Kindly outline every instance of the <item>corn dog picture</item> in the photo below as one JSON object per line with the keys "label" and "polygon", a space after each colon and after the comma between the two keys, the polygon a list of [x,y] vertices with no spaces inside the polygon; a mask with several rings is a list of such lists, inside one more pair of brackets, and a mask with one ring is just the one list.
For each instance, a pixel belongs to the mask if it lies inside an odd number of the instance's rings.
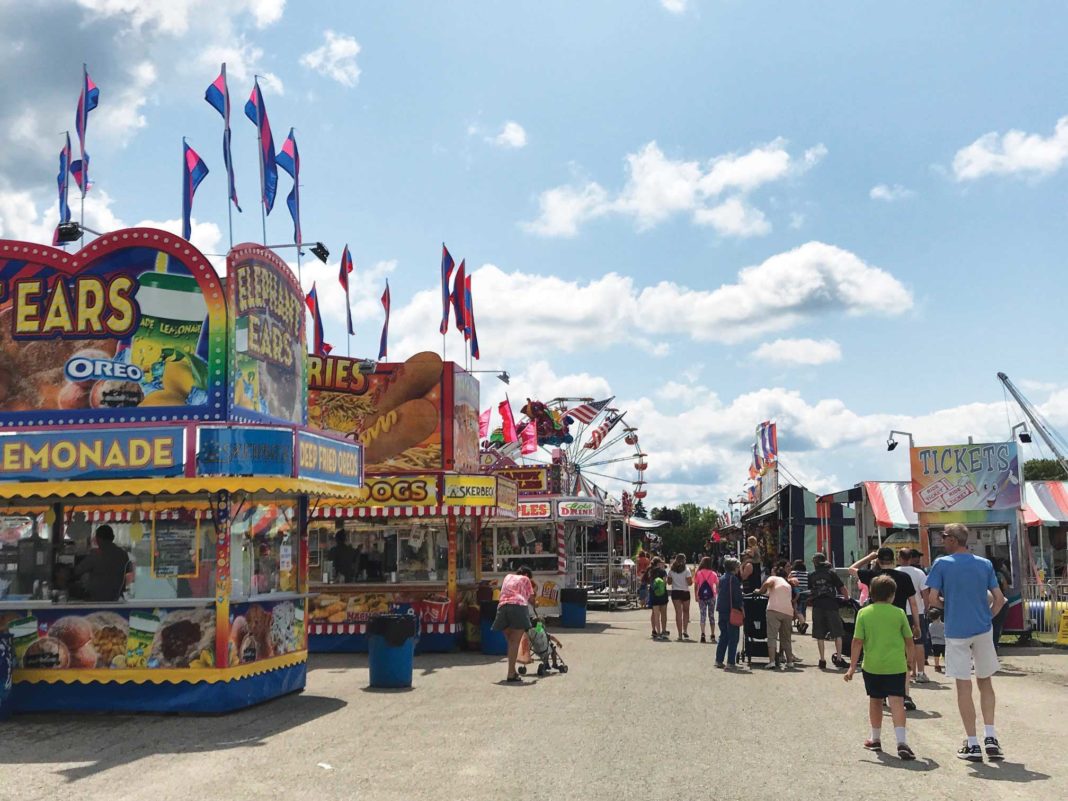
{"label": "corn dog picture", "polygon": [[381,464],[411,448],[417,446],[424,440],[434,434],[438,427],[439,419],[437,407],[430,401],[424,399],[408,400],[378,417],[359,434],[359,440],[364,447],[365,464],[369,467]]}
{"label": "corn dog picture", "polygon": [[383,415],[395,409],[404,403],[417,398],[421,398],[438,385],[442,377],[443,363],[441,357],[434,352],[424,352],[413,355],[399,367],[386,385],[381,389],[375,405],[377,414]]}

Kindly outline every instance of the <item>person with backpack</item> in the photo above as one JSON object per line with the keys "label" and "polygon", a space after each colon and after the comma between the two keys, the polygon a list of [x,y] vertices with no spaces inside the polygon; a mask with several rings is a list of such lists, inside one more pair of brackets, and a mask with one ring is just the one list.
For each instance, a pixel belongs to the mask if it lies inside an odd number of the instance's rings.
{"label": "person with backpack", "polygon": [[670,638],[666,628],[667,622],[667,605],[669,598],[667,579],[667,572],[660,557],[654,557],[648,570],[646,583],[649,587],[649,604],[651,611],[652,639],[656,640]]}
{"label": "person with backpack", "polygon": [[720,577],[717,595],[717,607],[720,635],[717,645],[715,661],[716,668],[737,668],[737,650],[741,627],[744,622],[744,610],[742,584],[739,574],[741,566],[739,560],[733,557],[727,557],[724,561],[724,574]]}
{"label": "person with backpack", "polygon": [[836,667],[845,668],[848,664],[842,656],[843,640],[845,632],[840,610],[839,597],[848,600],[848,594],[841,579],[829,565],[826,555],[822,553],[817,553],[812,556],[813,571],[808,574],[807,581],[812,609],[812,622],[813,636],[817,641],[819,656],[818,667],[826,670],[827,664],[825,657],[825,640],[829,638],[834,640],[835,648],[831,660]]}
{"label": "person with backpack", "polygon": [[700,643],[706,643],[705,629],[706,615],[709,626],[710,642],[716,643],[713,614],[716,592],[718,587],[719,577],[712,567],[711,557],[705,555],[700,562],[694,580],[697,591],[697,600],[699,608],[700,622]]}
{"label": "person with backpack", "polygon": [[691,593],[690,588],[694,582],[693,574],[687,564],[685,553],[677,553],[673,561],[669,573],[671,589],[671,597],[675,612],[677,631],[677,641],[689,640],[688,628],[691,600]]}

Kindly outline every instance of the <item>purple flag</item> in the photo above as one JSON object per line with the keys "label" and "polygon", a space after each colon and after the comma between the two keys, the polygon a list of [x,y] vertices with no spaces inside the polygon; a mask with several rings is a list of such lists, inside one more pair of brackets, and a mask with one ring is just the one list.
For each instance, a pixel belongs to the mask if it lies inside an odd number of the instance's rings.
{"label": "purple flag", "polygon": [[273,208],[277,189],[278,177],[273,138],[262,95],[257,78],[249,100],[245,106],[245,115],[257,126],[259,134],[261,174],[263,178],[262,195],[261,200],[268,215]]}
{"label": "purple flag", "polygon": [[221,66],[220,76],[207,88],[204,99],[215,108],[224,119],[223,149],[224,161],[228,175],[229,193],[230,199],[239,212],[241,212],[236,190],[231,151],[230,101],[226,76],[226,65],[224,62]]}
{"label": "purple flag", "polygon": [[209,171],[206,165],[197,153],[183,139],[183,185],[182,208],[182,235],[187,241],[191,237],[191,215],[193,199],[197,188]]}

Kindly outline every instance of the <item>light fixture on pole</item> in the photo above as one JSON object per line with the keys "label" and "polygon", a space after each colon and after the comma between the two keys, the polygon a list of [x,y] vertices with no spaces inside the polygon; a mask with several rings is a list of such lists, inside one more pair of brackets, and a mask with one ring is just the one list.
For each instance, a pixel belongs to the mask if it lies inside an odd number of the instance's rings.
{"label": "light fixture on pole", "polygon": [[313,255],[323,263],[327,263],[330,253],[326,246],[321,242],[316,242],[312,243],[306,242],[302,242],[298,244],[289,244],[269,245],[265,246],[272,250],[292,248],[304,248],[308,247]]}
{"label": "light fixture on pole", "polygon": [[475,370],[467,371],[471,374],[488,373],[496,374],[496,377],[506,385],[510,385],[510,376],[507,370],[500,369],[498,370]]}
{"label": "light fixture on pole", "polygon": [[1010,435],[1010,439],[1014,439],[1018,433],[1016,433],[1019,429],[1019,439],[1021,443],[1028,444],[1032,443],[1032,436],[1029,431],[1028,426],[1026,422],[1021,422],[1012,427]]}
{"label": "light fixture on pole", "polygon": [[913,435],[909,432],[896,430],[892,430],[889,435],[887,442],[887,451],[892,451],[897,447],[898,443],[894,437],[895,434],[904,436],[908,438],[909,448],[912,449],[914,445]]}
{"label": "light fixture on pole", "polygon": [[64,244],[76,241],[82,238],[86,232],[98,237],[104,235],[77,222],[73,222],[60,223],[57,228],[57,236],[58,242]]}

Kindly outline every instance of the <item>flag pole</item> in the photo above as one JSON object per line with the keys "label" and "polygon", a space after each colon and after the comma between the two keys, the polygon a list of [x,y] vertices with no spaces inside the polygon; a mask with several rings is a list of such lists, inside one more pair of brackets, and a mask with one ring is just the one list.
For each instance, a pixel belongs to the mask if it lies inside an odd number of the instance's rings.
{"label": "flag pole", "polygon": [[230,163],[226,165],[227,175],[224,184],[224,190],[226,194],[226,203],[228,214],[229,248],[233,249],[232,202],[230,195],[230,176],[232,172],[232,158],[229,114],[229,92],[226,74],[226,63],[223,61],[221,69],[226,96],[227,115],[224,121],[225,156],[229,158]]}
{"label": "flag pole", "polygon": [[[262,137],[263,115],[262,102],[257,109],[257,125],[259,149],[258,157],[261,189],[261,213],[263,240],[264,245],[267,246],[266,221],[265,176],[263,158],[263,141]],[[262,100],[262,95],[258,90],[258,75],[254,75],[254,81],[257,92],[257,98]]]}
{"label": "flag pole", "polygon": [[84,142],[87,132],[86,128],[87,122],[87,109],[88,99],[86,90],[87,80],[87,64],[83,62],[83,73],[81,111],[81,121],[80,154],[82,162],[83,177],[80,188],[80,215],[81,241],[84,242],[85,235],[84,222],[84,203],[86,191],[88,187],[88,159],[84,150]]}

